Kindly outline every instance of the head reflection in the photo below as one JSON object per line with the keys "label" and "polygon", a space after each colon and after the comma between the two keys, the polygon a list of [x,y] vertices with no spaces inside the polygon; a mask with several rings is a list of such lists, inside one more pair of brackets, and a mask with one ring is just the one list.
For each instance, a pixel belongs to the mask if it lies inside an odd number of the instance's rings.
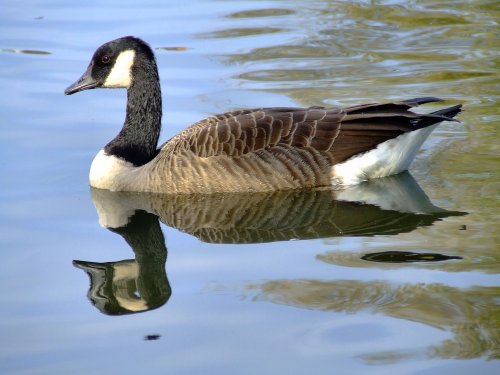
{"label": "head reflection", "polygon": [[85,271],[90,276],[90,286],[87,296],[100,311],[108,315],[120,315],[148,311],[162,306],[170,298],[171,292],[165,269],[167,254],[164,237],[159,224],[158,219],[155,215],[140,210],[134,212],[127,220],[126,224],[118,228],[107,228],[123,237],[135,254],[135,259],[130,259],[113,262],[100,263],[81,261],[73,261],[75,266]]}

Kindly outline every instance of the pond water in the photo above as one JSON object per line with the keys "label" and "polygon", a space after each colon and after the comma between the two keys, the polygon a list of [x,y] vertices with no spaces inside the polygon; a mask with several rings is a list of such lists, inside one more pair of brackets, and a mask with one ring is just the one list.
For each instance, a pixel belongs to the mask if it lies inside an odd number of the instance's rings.
{"label": "pond water", "polygon": [[[0,157],[2,168],[0,195],[0,281],[2,297],[0,308],[0,372],[4,374],[369,374],[441,374],[500,373],[500,195],[498,2],[494,1],[224,1],[218,0],[85,2],[3,1],[0,17]],[[96,47],[109,40],[131,33],[148,41],[156,51],[163,88],[164,112],[162,142],[202,117],[242,107],[273,106],[347,105],[424,96],[445,97],[446,105],[465,104],[460,123],[442,123],[427,141],[407,174],[366,184],[345,192],[323,190],[269,194],[169,197],[113,193],[88,189],[88,170],[94,154],[117,133],[123,121],[126,94],[123,90],[91,91],[65,98],[62,90],[81,75]]]}

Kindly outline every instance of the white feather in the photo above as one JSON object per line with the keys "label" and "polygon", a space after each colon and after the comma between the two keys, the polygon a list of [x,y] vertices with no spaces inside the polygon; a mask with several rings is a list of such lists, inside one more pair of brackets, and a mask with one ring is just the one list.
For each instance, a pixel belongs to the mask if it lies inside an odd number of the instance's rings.
{"label": "white feather", "polygon": [[342,163],[333,166],[331,172],[331,183],[335,186],[345,186],[354,185],[366,180],[393,175],[407,170],[416,155],[422,144],[438,124],[436,124],[428,127],[413,131],[407,132],[393,139],[384,142],[380,144],[374,149],[359,155],[353,157]]}
{"label": "white feather", "polygon": [[131,68],[134,62],[135,56],[135,50],[127,50],[120,53],[116,60],[114,65],[110,73],[104,82],[103,87],[114,88],[129,88],[131,83]]}
{"label": "white feather", "polygon": [[134,173],[137,169],[133,164],[128,162],[113,155],[106,155],[103,149],[95,156],[90,169],[89,179],[91,186],[102,189],[119,190],[123,186],[126,181],[124,180],[133,180],[136,174]]}

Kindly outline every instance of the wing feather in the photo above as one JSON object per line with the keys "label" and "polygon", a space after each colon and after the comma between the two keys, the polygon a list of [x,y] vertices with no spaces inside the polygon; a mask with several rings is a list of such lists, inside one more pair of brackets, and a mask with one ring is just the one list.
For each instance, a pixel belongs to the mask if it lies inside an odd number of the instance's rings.
{"label": "wing feather", "polygon": [[289,108],[264,108],[233,111],[213,116],[196,123],[168,141],[162,147],[161,152],[169,154],[181,151],[189,151],[200,157],[224,156],[237,157],[262,150],[270,150],[277,147],[281,149],[301,149],[308,148],[318,152],[329,153],[335,162],[340,162],[356,154],[364,152],[389,139],[394,138],[405,132],[417,129],[426,121],[420,121],[432,115],[418,114],[409,110],[424,99],[429,100],[434,98],[418,98],[410,101],[379,104],[374,103],[345,108],[333,107]]}

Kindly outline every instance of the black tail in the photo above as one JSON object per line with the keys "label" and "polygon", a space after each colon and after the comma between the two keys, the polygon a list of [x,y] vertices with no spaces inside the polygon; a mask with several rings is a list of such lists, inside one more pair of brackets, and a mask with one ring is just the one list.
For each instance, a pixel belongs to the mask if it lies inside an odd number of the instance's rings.
{"label": "black tail", "polygon": [[[423,104],[437,102],[441,102],[444,100],[434,97],[421,97],[400,101],[380,104],[376,103],[356,106],[347,108],[349,115],[355,115],[346,121],[354,122],[365,121],[368,116],[371,124],[381,122],[387,125],[390,124],[400,128],[403,132],[416,130],[436,124],[443,121],[458,121],[453,118],[461,111],[462,105],[457,105],[426,114],[413,112],[409,109]],[[381,113],[384,116],[376,116]],[[355,116],[361,114],[361,118]],[[368,115],[373,113],[373,117]]]}
{"label": "black tail", "polygon": [[446,108],[427,114],[422,114],[419,120],[415,123],[415,128],[418,129],[433,125],[440,122],[445,121],[452,121],[459,122],[455,119],[453,117],[457,115],[461,110],[462,105],[460,104],[450,107]]}
{"label": "black tail", "polygon": [[[462,105],[461,104],[451,107],[447,108],[430,113],[430,115],[441,117],[443,117],[443,120],[449,120],[447,121],[453,120],[453,117],[457,115],[461,111]],[[418,106],[424,104],[435,102],[442,102],[443,100],[439,98],[433,97],[420,97],[422,98],[417,98],[405,100],[400,102],[413,106]]]}
{"label": "black tail", "polygon": [[[459,104],[454,106],[446,108],[427,114],[422,114],[420,118],[414,124],[416,129],[427,127],[442,121],[459,121],[453,118],[460,112],[463,105]],[[420,98],[409,99],[402,102],[412,106],[417,106],[423,104],[435,102],[440,102],[444,100],[438,98],[432,97],[424,97]]]}
{"label": "black tail", "polygon": [[453,119],[457,114],[461,112],[462,105],[460,104],[454,106],[439,110],[431,113],[433,115],[445,117],[446,119],[451,120],[458,121]]}

